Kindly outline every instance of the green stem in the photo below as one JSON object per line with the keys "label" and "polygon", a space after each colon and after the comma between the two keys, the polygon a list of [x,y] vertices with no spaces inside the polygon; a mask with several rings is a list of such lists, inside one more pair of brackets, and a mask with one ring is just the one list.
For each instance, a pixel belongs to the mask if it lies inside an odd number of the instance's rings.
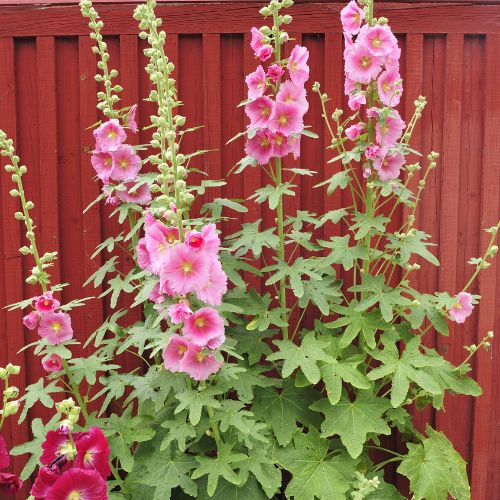
{"label": "green stem", "polygon": [[85,425],[89,419],[89,415],[87,409],[86,404],[72,376],[71,371],[67,362],[67,360],[63,359],[62,362],[65,373],[68,379],[70,385],[72,389],[72,392],[76,399],[80,407],[85,420]]}
{"label": "green stem", "polygon": [[207,411],[210,421],[211,426],[213,433],[214,438],[219,449],[220,445],[224,444],[222,439],[220,435],[217,423],[215,419],[214,412],[212,407],[207,407]]}
{"label": "green stem", "polygon": [[380,463],[375,466],[373,470],[375,472],[386,466],[388,464],[394,462],[401,461],[405,458],[401,456],[397,456]]}

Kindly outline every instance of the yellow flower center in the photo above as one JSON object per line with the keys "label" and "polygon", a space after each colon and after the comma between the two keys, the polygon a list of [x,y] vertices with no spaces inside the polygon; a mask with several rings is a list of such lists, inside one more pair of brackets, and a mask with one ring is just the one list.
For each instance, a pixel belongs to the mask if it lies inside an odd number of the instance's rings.
{"label": "yellow flower center", "polygon": [[111,139],[115,139],[117,136],[116,132],[113,130],[111,130],[108,134],[108,138]]}
{"label": "yellow flower center", "polygon": [[367,67],[371,64],[371,60],[369,56],[363,56],[361,59],[361,65],[366,68]]}
{"label": "yellow flower center", "polygon": [[53,331],[57,333],[58,332],[61,330],[62,326],[60,322],[56,321],[55,321],[51,323],[51,327]]}
{"label": "yellow flower center", "polygon": [[91,463],[93,458],[93,453],[91,451],[87,451],[84,456],[84,461],[87,463]]}
{"label": "yellow flower center", "polygon": [[167,241],[171,244],[175,242],[176,240],[175,236],[173,234],[169,234],[167,237]]}
{"label": "yellow flower center", "polygon": [[193,267],[192,263],[188,262],[184,262],[181,267],[183,272],[186,274],[192,273]]}
{"label": "yellow flower center", "polygon": [[179,358],[182,358],[184,354],[187,350],[187,347],[184,345],[179,345],[177,349],[177,353]]}
{"label": "yellow flower center", "polygon": [[279,125],[284,125],[288,123],[288,119],[286,115],[280,115],[278,122],[281,124]]}
{"label": "yellow flower center", "polygon": [[112,163],[112,158],[108,157],[104,160],[104,164],[107,166],[110,166]]}
{"label": "yellow flower center", "polygon": [[195,321],[195,325],[200,328],[204,326],[205,324],[205,318],[201,317],[198,317]]}
{"label": "yellow flower center", "polygon": [[267,106],[265,106],[262,110],[261,114],[262,114],[263,117],[268,117],[270,114],[270,108]]}
{"label": "yellow flower center", "polygon": [[269,141],[265,136],[264,138],[262,138],[261,142],[261,146],[265,147],[269,146],[270,142]]}
{"label": "yellow flower center", "polygon": [[278,136],[275,138],[275,142],[278,146],[282,145],[283,141],[283,137],[282,136]]}
{"label": "yellow flower center", "polygon": [[203,362],[207,355],[200,351],[200,352],[196,354],[196,360],[201,363],[202,362]]}
{"label": "yellow flower center", "polygon": [[80,492],[79,492],[75,490],[75,491],[70,492],[68,497],[66,498],[69,500],[78,500],[82,499]]}
{"label": "yellow flower center", "polygon": [[387,92],[391,89],[391,85],[388,83],[384,83],[383,82],[382,87],[385,92]]}
{"label": "yellow flower center", "polygon": [[129,165],[129,163],[127,159],[121,159],[119,163],[120,167],[124,169],[126,169]]}
{"label": "yellow flower center", "polygon": [[378,48],[381,44],[381,40],[377,38],[374,38],[372,41],[372,45],[374,48]]}
{"label": "yellow flower center", "polygon": [[160,243],[157,248],[157,251],[160,253],[164,252],[166,250],[166,246],[162,243]]}
{"label": "yellow flower center", "polygon": [[461,306],[460,302],[457,302],[454,307],[457,310],[461,310],[462,308],[462,304]]}

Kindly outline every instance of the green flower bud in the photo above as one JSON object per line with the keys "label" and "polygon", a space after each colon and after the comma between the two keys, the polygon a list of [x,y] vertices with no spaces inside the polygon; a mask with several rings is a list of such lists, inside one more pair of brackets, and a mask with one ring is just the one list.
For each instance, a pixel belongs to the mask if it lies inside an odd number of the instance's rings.
{"label": "green flower bud", "polygon": [[6,379],[8,375],[7,372],[8,371],[4,368],[0,368],[0,379]]}
{"label": "green flower bud", "polygon": [[10,196],[16,198],[14,197],[19,197],[20,194],[18,190],[14,189],[11,189],[9,192]]}
{"label": "green flower bud", "polygon": [[20,406],[20,402],[17,400],[13,401],[9,401],[5,404],[3,412],[3,415],[6,417],[16,414],[18,411]]}
{"label": "green flower bud", "polygon": [[20,366],[11,364],[12,363],[8,363],[6,367],[7,373],[10,375],[18,375],[20,372]]}
{"label": "green flower bud", "polygon": [[25,281],[26,283],[32,285],[36,285],[38,283],[38,279],[34,276],[29,276]]}
{"label": "green flower bud", "polygon": [[15,212],[14,216],[16,220],[20,221],[24,220],[24,214],[21,212]]}
{"label": "green flower bud", "polygon": [[4,391],[4,395],[6,399],[14,399],[18,398],[19,394],[19,390],[18,388],[14,386],[10,386]]}

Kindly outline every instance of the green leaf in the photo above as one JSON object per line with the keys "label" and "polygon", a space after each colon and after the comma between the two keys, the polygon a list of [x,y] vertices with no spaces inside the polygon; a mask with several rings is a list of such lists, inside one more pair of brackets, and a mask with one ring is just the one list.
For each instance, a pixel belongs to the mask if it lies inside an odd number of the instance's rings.
{"label": "green leaf", "polygon": [[93,281],[94,287],[95,288],[99,287],[103,282],[106,275],[107,274],[116,270],[116,266],[118,258],[117,256],[113,256],[108,260],[95,272],[87,279],[83,286],[86,286]]}
{"label": "green leaf", "polygon": [[363,451],[363,447],[369,433],[389,435],[391,432],[390,428],[382,417],[390,407],[390,402],[384,398],[376,397],[371,390],[359,390],[355,401],[350,401],[345,393],[339,402],[333,407],[327,399],[322,399],[310,407],[314,410],[320,411],[325,415],[325,419],[321,426],[321,437],[326,438],[334,435],[338,435],[352,458],[358,458]]}
{"label": "green leaf", "polygon": [[350,169],[348,170],[343,170],[334,174],[331,178],[315,185],[314,188],[320,187],[328,185],[327,190],[327,195],[332,195],[338,188],[345,189],[348,185],[351,180],[349,173]]}
{"label": "green leaf", "polygon": [[193,425],[197,425],[200,421],[202,409],[203,407],[220,408],[220,403],[215,398],[215,396],[221,394],[221,392],[212,388],[207,388],[201,391],[195,390],[190,390],[176,394],[176,398],[180,402],[173,413],[177,414],[187,408],[189,412],[189,420]]}
{"label": "green leaf", "polygon": [[279,491],[282,484],[282,474],[276,463],[274,454],[275,443],[268,445],[261,445],[249,451],[249,455],[247,460],[241,464],[242,470],[246,469],[253,474],[260,484],[268,498],[273,498],[275,494]]}
{"label": "green leaf", "polygon": [[245,329],[235,329],[230,331],[231,337],[237,339],[237,351],[242,354],[246,353],[248,356],[248,363],[252,365],[259,362],[264,354],[265,357],[272,352],[270,347],[265,341],[276,334],[276,330],[272,330],[265,332],[249,331]]}
{"label": "green leaf", "polygon": [[243,256],[250,250],[255,259],[261,255],[263,248],[267,248],[276,249],[278,244],[279,240],[275,233],[275,228],[270,228],[261,232],[259,228],[261,223],[261,219],[254,222],[243,224],[241,230],[227,237],[226,241],[230,242],[230,247],[228,248],[238,256]]}
{"label": "green leaf", "polygon": [[105,372],[119,368],[121,366],[114,364],[108,364],[108,360],[100,357],[96,353],[85,358],[74,358],[69,361],[71,365],[71,372],[75,383],[79,384],[85,378],[90,385],[95,385],[98,372]]}
{"label": "green leaf", "polygon": [[404,237],[398,238],[392,235],[388,235],[389,242],[385,248],[398,250],[400,256],[403,263],[408,263],[412,254],[417,254],[435,266],[440,266],[439,261],[427,248],[433,244],[426,242],[431,236],[422,231],[414,230],[404,234]]}
{"label": "green leaf", "polygon": [[167,420],[162,422],[161,427],[167,430],[167,432],[162,441],[159,449],[162,451],[170,447],[170,446],[173,441],[177,441],[178,447],[181,452],[186,451],[186,441],[190,438],[195,438],[197,434],[193,425],[186,421],[186,414],[183,413],[174,420]]}
{"label": "green leaf", "polygon": [[[266,500],[267,498],[256,479],[250,477],[244,484],[240,486],[231,483],[221,478],[213,494],[213,498],[220,500]],[[207,487],[207,480],[201,481],[197,500],[206,500],[211,498],[206,491]]]}
{"label": "green leaf", "polygon": [[331,249],[331,251],[325,260],[332,264],[342,264],[342,265],[346,271],[352,268],[356,259],[368,259],[368,251],[365,246],[359,245],[353,246],[349,246],[350,236],[347,235],[343,237],[333,237],[328,241],[319,240],[318,243],[323,247]]}
{"label": "green leaf", "polygon": [[21,402],[24,402],[23,409],[20,415],[18,422],[20,424],[26,419],[29,409],[33,407],[38,401],[47,408],[54,408],[54,401],[50,395],[51,394],[63,392],[62,388],[57,386],[58,380],[53,381],[44,386],[44,378],[42,377],[36,383],[26,386],[25,393],[20,399]]}

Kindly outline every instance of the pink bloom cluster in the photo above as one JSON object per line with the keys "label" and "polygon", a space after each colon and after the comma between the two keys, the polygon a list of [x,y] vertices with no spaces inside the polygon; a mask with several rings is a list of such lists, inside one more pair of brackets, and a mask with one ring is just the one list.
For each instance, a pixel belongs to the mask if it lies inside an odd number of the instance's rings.
{"label": "pink bloom cluster", "polygon": [[[69,340],[73,337],[73,332],[70,315],[62,311],[58,311],[60,304],[58,300],[54,298],[52,292],[48,291],[41,295],[33,298],[34,310],[23,317],[23,325],[30,330],[38,329],[39,336],[46,339],[47,343],[51,345],[56,345]],[[55,354],[43,360],[43,367],[50,372],[60,371],[62,365],[62,361],[60,357]]]}
{"label": "pink bloom cluster", "polygon": [[[345,92],[349,99],[348,104],[353,111],[359,111],[367,102],[368,84],[375,80],[381,108],[371,108],[366,111],[367,117],[376,120],[376,144],[367,144],[365,156],[377,172],[380,180],[385,181],[397,179],[405,162],[404,156],[394,149],[402,135],[405,125],[395,107],[399,104],[403,89],[399,69],[399,60],[401,53],[397,40],[388,25],[378,25],[370,26],[366,23],[364,10],[353,0],[341,12],[341,19],[344,31],[345,47],[344,53],[345,65]],[[360,134],[365,124],[361,123],[345,129],[346,136],[351,140],[355,140]],[[367,163],[364,169],[364,176],[369,177],[372,172]]]}
{"label": "pink bloom cluster", "polygon": [[[142,204],[148,204],[151,200],[151,193],[147,184],[142,183],[137,185],[138,175],[142,166],[141,159],[132,146],[125,143],[127,136],[125,131],[118,119],[111,119],[96,128],[93,133],[96,143],[91,159],[92,164],[99,178],[104,183],[104,192],[109,194],[107,202],[113,204],[121,202],[128,202]],[[134,132],[139,131],[134,117],[138,106],[133,106],[126,118],[129,128]],[[111,194],[111,187],[117,184],[123,185]]]}
{"label": "pink bloom cluster", "polygon": [[[221,365],[209,351],[220,348],[225,339],[223,319],[213,307],[221,304],[223,295],[227,292],[227,277],[223,270],[218,257],[220,241],[214,224],[205,225],[199,231],[193,230],[187,232],[181,242],[177,228],[166,226],[148,213],[145,222],[145,235],[138,243],[137,250],[139,267],[158,276],[159,280],[149,297],[154,302],[162,305],[168,300],[170,304],[166,311],[173,325],[181,325],[182,335],[175,334],[169,340],[163,354],[165,368],[173,372],[185,372],[196,380],[205,380],[210,375],[218,371]],[[191,304],[195,302],[203,306],[193,312]]]}
{"label": "pink bloom cluster", "polygon": [[88,500],[107,500],[106,480],[110,473],[109,459],[110,449],[107,441],[100,428],[92,427],[88,431],[71,434],[66,430],[49,431],[42,446],[43,452],[40,460],[43,465],[40,469],[30,493],[37,500],[66,500],[72,498],[84,498]]}
{"label": "pink bloom cluster", "polygon": [[0,435],[0,496],[6,495],[13,496],[17,494],[20,490],[23,484],[23,483],[16,475],[7,472],[3,472],[10,464],[10,457],[8,448],[4,438]]}
{"label": "pink bloom cluster", "polygon": [[[283,157],[291,153],[297,159],[300,155],[300,137],[304,127],[303,118],[308,109],[308,104],[304,85],[309,77],[309,68],[307,63],[309,55],[308,50],[297,44],[292,51],[287,64],[289,79],[280,84],[281,77],[285,75],[285,69],[279,64],[271,64],[266,72],[261,64],[246,77],[249,101],[245,107],[245,111],[250,120],[249,132],[245,150],[247,154],[263,165],[267,164],[272,157]],[[268,44],[263,44],[264,37],[256,28],[252,28],[252,47],[257,57],[264,61],[272,55],[272,47]],[[256,40],[260,40],[261,45],[257,45]],[[275,98],[271,98],[271,93],[275,93]],[[265,58],[261,55],[265,49]]]}
{"label": "pink bloom cluster", "polygon": [[467,318],[471,315],[475,305],[472,304],[472,294],[465,292],[460,292],[456,297],[457,301],[455,305],[448,311],[453,321],[460,324],[464,323]]}

